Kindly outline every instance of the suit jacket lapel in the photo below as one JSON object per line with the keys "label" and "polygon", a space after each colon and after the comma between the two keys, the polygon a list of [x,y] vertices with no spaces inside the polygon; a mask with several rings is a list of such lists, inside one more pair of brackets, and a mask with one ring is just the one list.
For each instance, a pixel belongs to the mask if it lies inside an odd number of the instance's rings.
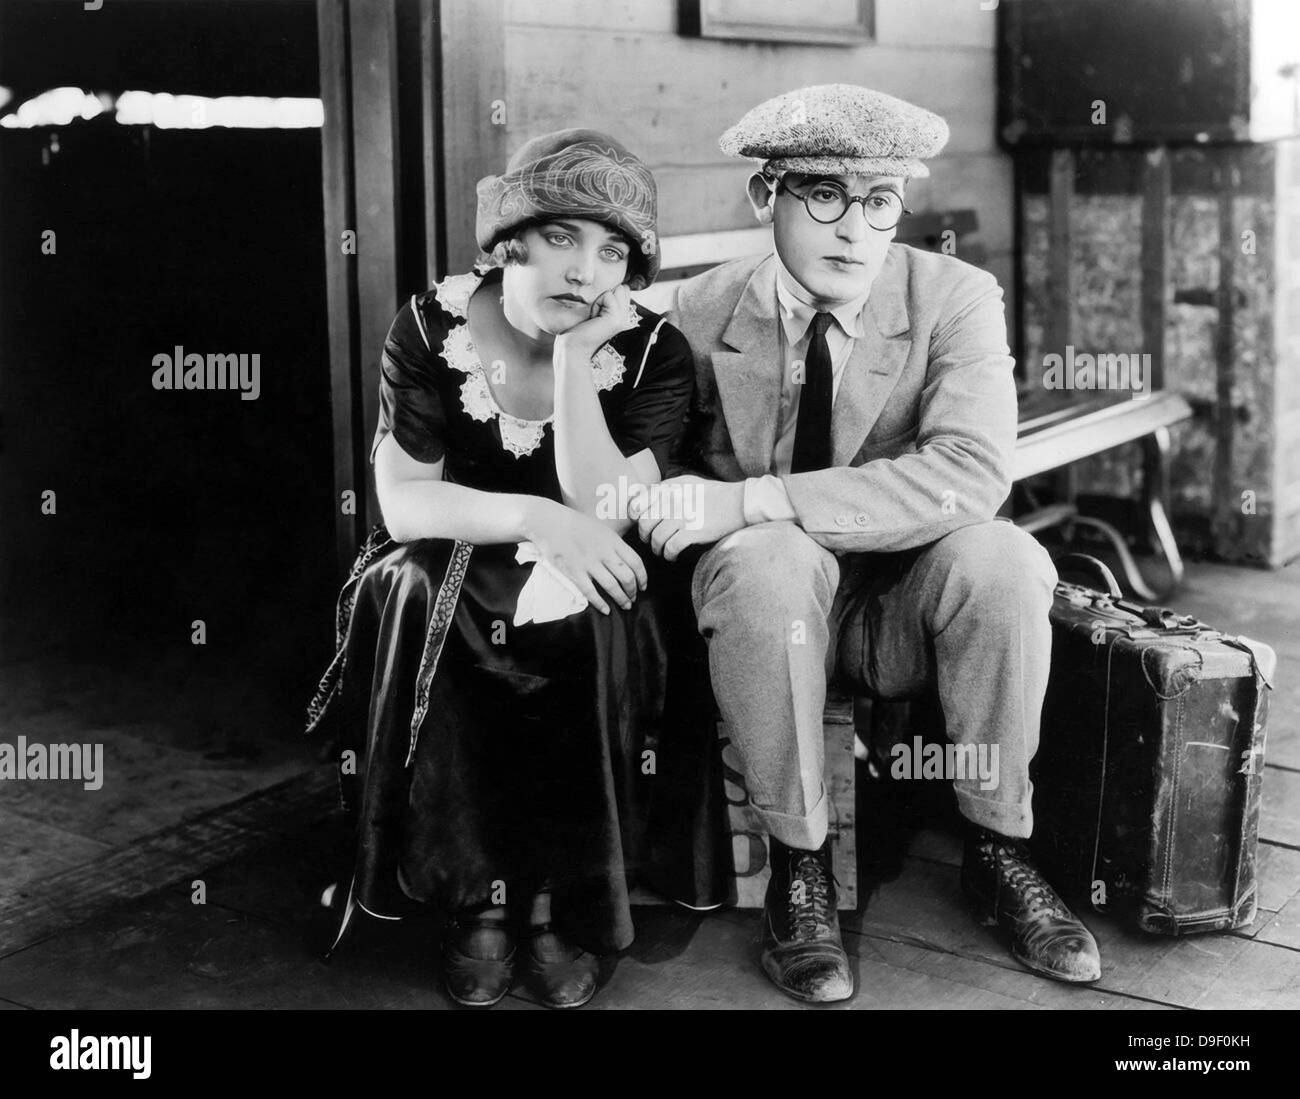
{"label": "suit jacket lapel", "polygon": [[836,466],[848,466],[857,454],[898,381],[911,347],[910,324],[907,307],[903,266],[891,247],[868,295],[862,335],[856,339],[836,396],[832,412],[833,461]]}
{"label": "suit jacket lapel", "polygon": [[735,456],[746,476],[761,476],[769,472],[777,435],[782,377],[782,368],[776,306],[776,272],[774,259],[770,256],[755,267],[721,339],[734,350],[711,353],[714,374]]}

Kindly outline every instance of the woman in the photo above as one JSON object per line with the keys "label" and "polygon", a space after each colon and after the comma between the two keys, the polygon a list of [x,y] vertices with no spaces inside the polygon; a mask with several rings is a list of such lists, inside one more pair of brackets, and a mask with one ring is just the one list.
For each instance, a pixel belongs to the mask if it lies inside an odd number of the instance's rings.
{"label": "woman", "polygon": [[[655,186],[647,168],[616,141],[590,130],[566,130],[533,139],[513,156],[504,175],[480,181],[476,236],[491,264],[445,280],[402,307],[384,343],[380,415],[372,456],[384,524],[367,541],[339,600],[339,652],[311,707],[309,731],[328,713],[342,731],[344,800],[357,811],[357,860],[339,938],[356,910],[393,919],[406,897],[448,914],[442,949],[448,994],[464,1006],[490,1006],[509,992],[519,941],[534,988],[550,1007],[578,1007],[596,991],[597,954],[624,949],[632,940],[627,877],[639,874],[661,891],[696,908],[721,901],[729,846],[718,789],[703,667],[682,574],[628,538],[627,498],[661,478],[687,409],[694,377],[690,352],[681,334],[629,300],[658,273]],[[347,762],[365,761],[354,779]]]}

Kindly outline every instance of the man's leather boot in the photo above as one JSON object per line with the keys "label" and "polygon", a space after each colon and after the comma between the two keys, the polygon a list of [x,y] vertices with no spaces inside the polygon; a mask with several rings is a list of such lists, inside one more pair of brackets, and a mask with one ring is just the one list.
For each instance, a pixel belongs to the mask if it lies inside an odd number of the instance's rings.
{"label": "man's leather boot", "polygon": [[1012,956],[1027,968],[1058,980],[1081,983],[1097,981],[1101,975],[1099,951],[1094,938],[1081,921],[1073,914],[1032,863],[1026,842],[974,827],[967,836],[961,875],[962,889],[973,901],[982,923],[999,926],[1010,936]]}
{"label": "man's leather boot", "polygon": [[777,987],[796,999],[811,1003],[828,1003],[849,999],[853,994],[853,976],[843,947],[836,908],[837,898],[831,866],[831,851],[829,838],[818,851],[792,849],[770,837],[772,872],[765,899],[763,940],[761,957],[763,968]]}

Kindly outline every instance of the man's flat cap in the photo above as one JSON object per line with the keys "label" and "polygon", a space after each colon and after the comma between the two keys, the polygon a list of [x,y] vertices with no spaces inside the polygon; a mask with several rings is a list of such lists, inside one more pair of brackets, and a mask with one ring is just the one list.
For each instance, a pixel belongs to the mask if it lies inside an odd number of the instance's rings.
{"label": "man's flat cap", "polygon": [[770,171],[878,176],[925,177],[931,173],[921,159],[936,156],[948,141],[949,129],[943,118],[914,104],[867,88],[846,84],[829,84],[798,89],[770,99],[752,109],[720,138],[720,149],[729,156],[755,159]]}

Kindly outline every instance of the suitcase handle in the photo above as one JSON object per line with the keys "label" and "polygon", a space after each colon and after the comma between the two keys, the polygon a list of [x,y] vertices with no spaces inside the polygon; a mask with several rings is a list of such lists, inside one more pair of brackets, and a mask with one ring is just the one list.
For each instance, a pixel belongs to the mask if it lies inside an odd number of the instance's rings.
{"label": "suitcase handle", "polygon": [[1170,608],[1141,605],[1124,599],[1122,590],[1115,576],[1105,563],[1091,555],[1072,552],[1061,556],[1054,561],[1059,573],[1063,567],[1078,566],[1094,570],[1106,589],[1107,594],[1117,608],[1137,616],[1148,626],[1160,630],[1198,633],[1209,628],[1191,616],[1180,616]]}
{"label": "suitcase handle", "polygon": [[1101,581],[1110,597],[1117,600],[1122,598],[1123,592],[1112,571],[1099,559],[1090,555],[1072,552],[1063,555],[1053,561],[1060,573],[1062,566],[1083,566],[1087,569],[1094,570]]}

